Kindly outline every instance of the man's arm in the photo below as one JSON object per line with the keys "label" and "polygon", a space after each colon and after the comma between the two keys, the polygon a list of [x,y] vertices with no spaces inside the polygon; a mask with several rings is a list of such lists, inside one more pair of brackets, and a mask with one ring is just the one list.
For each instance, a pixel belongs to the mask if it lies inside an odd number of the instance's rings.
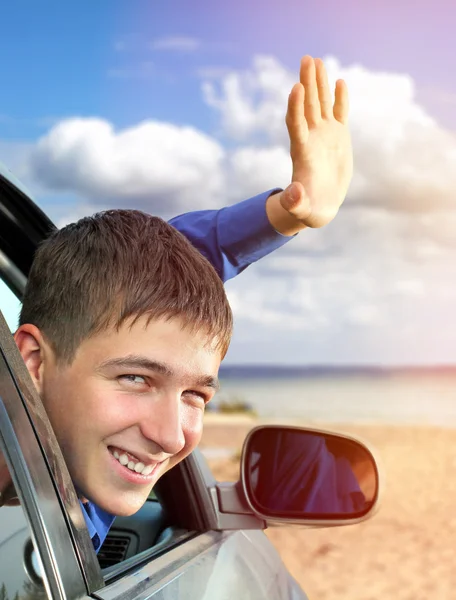
{"label": "man's arm", "polygon": [[300,82],[294,86],[289,96],[286,123],[290,140],[290,152],[293,168],[292,182],[285,190],[275,189],[235,205],[218,210],[210,210],[188,213],[172,219],[170,223],[184,234],[192,243],[213,264],[223,281],[233,278],[249,265],[282,246],[305,227],[320,227],[330,222],[336,215],[346,195],[353,171],[352,149],[348,125],[348,93],[344,82],[340,79],[336,84],[334,105],[331,98],[326,72],[322,61],[306,56],[301,61]]}
{"label": "man's arm", "polygon": [[292,237],[284,236],[272,226],[268,216],[267,207],[270,198],[276,197],[280,190],[272,190],[236,204],[217,210],[203,210],[184,214],[172,219],[169,223],[183,233],[190,241],[213,265],[223,281],[227,281],[242,272],[249,265],[284,245]]}

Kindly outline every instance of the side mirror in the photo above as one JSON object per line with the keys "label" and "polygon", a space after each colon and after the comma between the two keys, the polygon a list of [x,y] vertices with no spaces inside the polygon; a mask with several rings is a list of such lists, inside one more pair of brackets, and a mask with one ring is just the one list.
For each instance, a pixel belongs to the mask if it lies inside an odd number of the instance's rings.
{"label": "side mirror", "polygon": [[343,525],[363,520],[375,510],[379,494],[379,476],[377,464],[370,450],[362,443],[344,435],[317,430],[283,426],[261,426],[252,430],[245,440],[241,461],[241,483],[248,506],[255,515],[267,521],[317,525]]}

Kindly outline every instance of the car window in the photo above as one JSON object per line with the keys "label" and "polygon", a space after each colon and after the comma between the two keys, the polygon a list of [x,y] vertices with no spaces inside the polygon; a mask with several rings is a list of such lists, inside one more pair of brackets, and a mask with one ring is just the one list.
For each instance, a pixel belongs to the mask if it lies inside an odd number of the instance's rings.
{"label": "car window", "polygon": [[47,597],[44,585],[37,576],[41,570],[38,560],[38,556],[33,547],[31,536],[31,532],[22,506],[4,507],[0,509],[0,600],[40,600]]}
{"label": "car window", "polygon": [[11,331],[13,332],[17,329],[20,311],[21,309],[21,302],[6,284],[0,276],[0,308]]}
{"label": "car window", "polygon": [[[0,511],[0,600],[37,600],[46,598],[46,593],[42,582],[37,576],[40,570],[39,556],[34,549],[31,532],[23,507],[19,506],[1,506]],[[16,330],[21,306],[21,302],[0,277],[0,308],[12,333]],[[4,463],[5,462],[1,436],[0,438],[0,469],[5,468]]]}
{"label": "car window", "polygon": [[[0,510],[0,547],[21,571],[8,570],[4,575],[2,570],[7,569],[2,553],[0,557],[0,594],[9,594],[12,587],[12,600],[21,598],[23,583],[27,577],[32,584],[29,567],[32,563],[32,548],[28,541],[31,536],[39,551],[47,588],[51,597],[61,597],[61,591],[73,590],[71,597],[87,594],[87,590],[99,588],[102,581],[89,535],[86,528],[83,515],[53,432],[32,382],[5,320],[0,312],[0,478],[2,494],[11,489],[13,482],[20,504],[19,510],[4,506]],[[21,549],[21,556],[16,556],[16,543]]]}

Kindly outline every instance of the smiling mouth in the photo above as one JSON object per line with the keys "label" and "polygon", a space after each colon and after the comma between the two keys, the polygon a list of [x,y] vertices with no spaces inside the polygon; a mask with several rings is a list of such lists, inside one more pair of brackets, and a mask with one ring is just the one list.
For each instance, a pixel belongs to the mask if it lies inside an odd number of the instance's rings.
{"label": "smiling mouth", "polygon": [[109,446],[108,449],[111,455],[124,467],[137,474],[145,477],[150,476],[157,466],[162,463],[156,461],[151,463],[145,464],[132,454],[128,453],[121,449]]}

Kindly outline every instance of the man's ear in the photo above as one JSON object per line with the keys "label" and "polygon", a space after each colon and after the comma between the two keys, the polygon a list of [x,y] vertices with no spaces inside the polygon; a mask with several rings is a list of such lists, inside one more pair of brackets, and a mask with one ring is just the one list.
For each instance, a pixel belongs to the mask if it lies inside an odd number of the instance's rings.
{"label": "man's ear", "polygon": [[43,382],[43,370],[45,358],[45,342],[42,333],[35,325],[29,324],[24,324],[19,327],[14,335],[15,342],[18,347],[27,368],[38,392],[41,394]]}

